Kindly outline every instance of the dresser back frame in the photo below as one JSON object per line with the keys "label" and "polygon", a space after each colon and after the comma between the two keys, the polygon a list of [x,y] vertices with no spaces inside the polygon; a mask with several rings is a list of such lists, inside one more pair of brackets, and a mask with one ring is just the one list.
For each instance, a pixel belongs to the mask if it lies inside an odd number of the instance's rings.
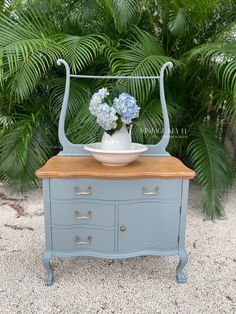
{"label": "dresser back frame", "polygon": [[81,75],[71,74],[69,65],[66,61],[62,59],[57,59],[57,66],[64,65],[66,70],[66,76],[65,91],[64,95],[63,102],[60,114],[58,134],[60,143],[61,143],[63,150],[57,155],[64,156],[85,156],[90,154],[84,150],[84,144],[75,144],[70,142],[67,137],[65,133],[65,122],[70,90],[70,78],[83,78],[96,79],[100,78],[105,79],[158,79],[160,87],[160,98],[162,110],[164,125],[164,130],[163,135],[161,139],[157,144],[151,145],[146,145],[149,149],[141,154],[143,155],[152,156],[171,156],[166,150],[170,137],[170,127],[167,108],[164,87],[164,72],[166,68],[173,68],[173,62],[166,62],[161,68],[160,72],[160,76],[103,76]]}

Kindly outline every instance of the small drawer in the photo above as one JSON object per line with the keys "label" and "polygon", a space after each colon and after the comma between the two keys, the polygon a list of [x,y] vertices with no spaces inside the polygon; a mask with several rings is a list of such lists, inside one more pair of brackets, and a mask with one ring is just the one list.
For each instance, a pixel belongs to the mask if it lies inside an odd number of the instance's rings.
{"label": "small drawer", "polygon": [[182,183],[182,179],[149,179],[151,178],[143,179],[121,180],[97,179],[50,179],[51,199],[84,199],[117,200],[146,199],[175,200],[179,200],[181,196]]}
{"label": "small drawer", "polygon": [[60,202],[52,201],[51,204],[51,220],[52,224],[61,225],[92,225],[110,227],[114,226],[115,215],[114,206],[109,204],[105,204],[90,202],[83,201],[67,202]]}
{"label": "small drawer", "polygon": [[114,252],[114,230],[109,230],[78,227],[69,229],[63,228],[57,228],[53,227],[52,230],[52,247],[53,251],[60,252],[74,252],[84,250],[93,250],[103,252]]}

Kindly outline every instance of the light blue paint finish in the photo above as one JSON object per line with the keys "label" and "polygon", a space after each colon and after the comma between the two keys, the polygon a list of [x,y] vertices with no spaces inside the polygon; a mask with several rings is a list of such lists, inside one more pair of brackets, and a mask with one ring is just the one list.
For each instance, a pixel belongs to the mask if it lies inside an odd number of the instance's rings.
{"label": "light blue paint finish", "polygon": [[[188,188],[188,180],[178,179],[150,179],[114,180],[80,178],[82,179],[44,179],[45,219],[46,251],[43,258],[43,262],[47,272],[46,284],[50,285],[53,280],[53,275],[50,260],[51,256],[67,257],[74,256],[91,256],[105,258],[124,258],[149,255],[158,255],[162,256],[179,255],[180,261],[176,270],[176,278],[179,283],[184,283],[186,279],[182,271],[187,262],[187,256],[184,244]],[[91,221],[86,219],[80,223],[74,222],[74,214],[78,209],[83,216],[87,214],[90,209],[92,213]],[[92,193],[86,198],[83,194],[82,198],[74,195],[74,188],[79,186],[80,191],[87,190],[89,183],[92,188]],[[154,191],[157,184],[160,190],[158,195],[143,195],[143,184],[148,187],[148,191]],[[80,241],[85,242],[91,237],[91,242],[78,245],[74,239],[79,235]],[[125,226],[125,231],[121,231],[121,226]]]}
{"label": "light blue paint finish", "polygon": [[48,179],[44,179],[43,181],[43,185],[44,205],[44,212],[45,232],[45,252],[42,259],[43,264],[47,272],[47,276],[45,280],[45,284],[48,286],[52,285],[53,279],[53,271],[51,266],[50,259],[52,255],[51,246],[52,241],[51,234],[51,229],[50,225],[51,221],[50,212],[51,214],[50,201],[50,180]]}
{"label": "light blue paint finish", "polygon": [[118,249],[119,235],[118,228],[119,230],[119,206],[116,202],[115,204],[115,252],[116,256],[118,253]]}
{"label": "light blue paint finish", "polygon": [[157,144],[153,145],[147,145],[149,149],[145,152],[142,153],[142,155],[147,155],[152,156],[156,155],[161,156],[167,156],[171,155],[165,150],[169,142],[170,134],[170,128],[167,108],[164,87],[164,73],[167,67],[172,68],[174,63],[170,62],[166,62],[161,68],[160,72],[160,76],[141,77],[129,76],[121,77],[123,76],[104,76],[74,75],[70,74],[70,68],[67,62],[62,59],[57,59],[57,65],[59,66],[63,64],[66,70],[66,79],[65,92],[61,112],[59,122],[59,131],[58,129],[59,140],[63,148],[63,150],[58,154],[61,156],[79,156],[88,155],[89,153],[83,149],[84,145],[82,144],[74,144],[69,141],[65,134],[65,121],[68,102],[70,90],[70,78],[87,78],[91,79],[106,78],[118,79],[122,78],[129,79],[158,79],[160,84],[160,98],[163,116],[164,124],[164,130],[162,139]]}
{"label": "light blue paint finish", "polygon": [[183,268],[184,268],[188,261],[188,256],[185,247],[185,236],[186,222],[187,212],[188,196],[189,180],[183,178],[182,183],[182,196],[181,213],[179,225],[179,249],[178,247],[179,255],[179,263],[176,269],[176,277],[178,282],[181,283],[186,283],[186,277],[183,272]]}
{"label": "light blue paint finish", "polygon": [[[52,245],[53,251],[57,252],[57,251],[66,253],[71,252],[75,252],[82,251],[88,249],[91,251],[110,252],[114,252],[114,243],[115,239],[114,234],[114,230],[104,229],[97,229],[88,227],[86,228],[82,228],[80,227],[67,229],[61,228],[52,227]],[[77,244],[76,237],[79,237],[81,242],[84,242],[84,244]],[[92,239],[89,242],[89,237]]]}
{"label": "light blue paint finish", "polygon": [[[180,200],[181,196],[182,179],[143,179],[121,180],[107,180],[86,178],[84,179],[51,179],[51,198],[56,200],[63,199],[87,199],[114,200],[112,201],[121,200],[127,200],[131,199],[135,200],[139,199],[158,200]],[[89,195],[79,195],[75,194],[77,187],[83,192],[89,191],[88,190],[91,186],[91,191]],[[157,194],[151,195],[146,195],[143,193],[155,192],[155,188],[159,188]]]}
{"label": "light blue paint finish", "polygon": [[115,209],[114,205],[110,204],[98,203],[82,201],[74,203],[66,202],[60,203],[62,202],[51,202],[51,210],[52,224],[57,225],[62,225],[66,226],[68,225],[72,225],[103,226],[109,226],[114,227],[115,219],[114,213]]}
{"label": "light blue paint finish", "polygon": [[169,256],[178,255],[178,250],[174,250],[170,251],[166,250],[140,250],[133,252],[125,252],[119,253],[121,252],[109,253],[101,251],[97,252],[96,251],[88,250],[84,249],[86,250],[78,250],[80,251],[66,253],[66,252],[55,251],[53,252],[53,256],[68,258],[69,257],[74,257],[87,256],[100,258],[109,259],[120,259],[136,257],[141,256]]}
{"label": "light blue paint finish", "polygon": [[119,226],[125,226],[126,231],[120,232],[119,241],[119,252],[129,252],[141,250],[157,251],[161,252],[167,250],[172,251],[177,250],[178,244],[179,221],[180,217],[180,207],[178,204],[165,202],[161,204],[153,203],[148,203],[143,202],[138,205],[136,204],[119,205]]}
{"label": "light blue paint finish", "polygon": [[47,272],[47,275],[45,281],[45,285],[47,286],[51,286],[54,280],[53,273],[53,271],[50,260],[52,255],[52,253],[50,252],[45,251],[44,256],[43,254],[42,261],[44,266]]}

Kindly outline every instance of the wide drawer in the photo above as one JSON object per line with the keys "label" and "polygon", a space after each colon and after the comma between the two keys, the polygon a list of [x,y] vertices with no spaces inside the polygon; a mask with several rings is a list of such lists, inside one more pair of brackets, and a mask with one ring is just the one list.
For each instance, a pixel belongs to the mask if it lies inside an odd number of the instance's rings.
{"label": "wide drawer", "polygon": [[78,227],[69,229],[63,228],[57,228],[53,227],[52,230],[52,247],[53,251],[58,252],[64,253],[69,252],[74,252],[82,250],[93,250],[103,252],[114,252],[114,230],[108,230]]}
{"label": "wide drawer", "polygon": [[61,225],[93,225],[100,226],[113,227],[115,218],[114,207],[113,205],[107,204],[98,203],[82,201],[61,202],[55,201],[51,201],[51,220],[52,224]]}
{"label": "wide drawer", "polygon": [[115,200],[145,199],[176,200],[181,199],[182,179],[143,179],[121,180],[89,179],[50,179],[51,199],[88,199]]}

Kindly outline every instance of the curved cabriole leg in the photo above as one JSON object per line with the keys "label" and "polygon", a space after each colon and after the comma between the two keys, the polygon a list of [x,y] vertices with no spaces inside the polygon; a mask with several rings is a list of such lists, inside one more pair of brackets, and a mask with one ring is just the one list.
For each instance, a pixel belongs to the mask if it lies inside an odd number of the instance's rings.
{"label": "curved cabriole leg", "polygon": [[183,269],[186,265],[188,261],[188,256],[186,250],[182,250],[180,251],[179,252],[179,262],[176,269],[176,278],[177,282],[181,284],[186,283],[186,277],[183,273]]}
{"label": "curved cabriole leg", "polygon": [[51,286],[53,282],[53,271],[50,261],[51,256],[48,252],[44,253],[43,258],[42,257],[43,264],[47,272],[47,276],[45,281],[45,285],[47,286]]}

